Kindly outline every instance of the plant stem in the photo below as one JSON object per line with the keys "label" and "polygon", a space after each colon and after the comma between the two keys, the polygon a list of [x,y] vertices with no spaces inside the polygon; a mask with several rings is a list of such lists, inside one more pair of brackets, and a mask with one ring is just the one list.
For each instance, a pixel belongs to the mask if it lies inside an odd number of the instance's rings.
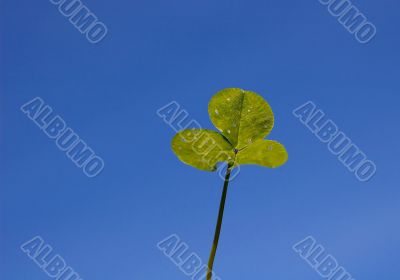
{"label": "plant stem", "polygon": [[228,165],[225,177],[223,188],[223,190],[220,202],[218,217],[215,231],[214,238],[210,254],[208,265],[207,275],[206,279],[211,280],[212,276],[212,270],[219,239],[222,223],[224,211],[225,202],[227,193],[229,180],[232,166]]}

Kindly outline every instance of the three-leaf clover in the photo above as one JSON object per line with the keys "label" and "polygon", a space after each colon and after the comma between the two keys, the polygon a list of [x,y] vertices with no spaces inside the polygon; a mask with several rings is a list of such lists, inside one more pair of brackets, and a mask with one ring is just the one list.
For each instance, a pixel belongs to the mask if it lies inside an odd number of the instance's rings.
{"label": "three-leaf clover", "polygon": [[254,164],[272,168],[278,167],[287,161],[288,155],[283,145],[276,141],[263,139],[273,130],[274,118],[272,110],[268,103],[259,94],[237,88],[227,88],[214,95],[208,104],[208,111],[211,121],[220,132],[199,128],[185,129],[176,134],[171,143],[173,151],[181,161],[198,169],[209,171],[216,171],[218,163],[227,162],[227,167],[214,239],[208,265],[207,280],[211,279],[213,265],[221,228],[225,202],[231,170],[239,165]]}

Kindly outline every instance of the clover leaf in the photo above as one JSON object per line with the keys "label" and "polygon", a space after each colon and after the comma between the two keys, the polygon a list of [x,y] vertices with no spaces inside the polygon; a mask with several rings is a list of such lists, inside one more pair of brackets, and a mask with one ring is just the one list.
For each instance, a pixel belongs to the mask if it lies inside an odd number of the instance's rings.
{"label": "clover leaf", "polygon": [[218,162],[226,162],[232,166],[236,166],[246,164],[257,164],[263,166],[272,168],[277,167],[285,163],[287,159],[287,154],[284,146],[275,141],[267,140],[263,140],[270,132],[274,124],[274,118],[272,110],[268,103],[260,96],[253,92],[235,88],[229,88],[221,91],[211,98],[208,108],[209,115],[212,122],[221,133],[205,129],[187,129],[176,134],[172,141],[172,149],[179,159],[185,163],[199,169],[209,171],[216,171]]}
{"label": "clover leaf", "polygon": [[184,130],[176,134],[172,142],[172,148],[181,161],[202,170],[215,171],[218,162],[228,162],[234,160],[234,151],[230,143],[225,138],[223,135],[215,131],[203,129],[192,129],[190,130]]}
{"label": "clover leaf", "polygon": [[218,163],[226,162],[228,166],[226,172],[214,239],[209,260],[207,274],[207,280],[212,278],[212,269],[219,239],[228,185],[232,169],[240,165],[249,164],[254,164],[266,167],[273,168],[283,165],[287,160],[288,156],[286,150],[283,145],[276,141],[263,139],[270,133],[274,125],[274,117],[271,107],[261,96],[253,92],[235,88],[228,88],[219,92],[211,98],[208,107],[208,111],[211,121],[220,132],[206,129],[193,128],[183,130],[176,134],[171,143],[172,149],[176,155],[182,162],[199,169],[207,171],[216,171]]}

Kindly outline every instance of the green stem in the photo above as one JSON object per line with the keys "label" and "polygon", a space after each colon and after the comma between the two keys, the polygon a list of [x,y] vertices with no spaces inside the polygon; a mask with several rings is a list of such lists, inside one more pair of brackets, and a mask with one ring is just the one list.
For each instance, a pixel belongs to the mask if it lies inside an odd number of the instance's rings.
{"label": "green stem", "polygon": [[214,238],[210,254],[208,265],[207,275],[206,279],[211,280],[212,276],[212,270],[217,249],[220,233],[221,229],[224,210],[225,203],[228,187],[229,180],[232,166],[228,165],[227,169],[224,182],[222,195],[221,197],[219,210],[217,222],[215,231]]}

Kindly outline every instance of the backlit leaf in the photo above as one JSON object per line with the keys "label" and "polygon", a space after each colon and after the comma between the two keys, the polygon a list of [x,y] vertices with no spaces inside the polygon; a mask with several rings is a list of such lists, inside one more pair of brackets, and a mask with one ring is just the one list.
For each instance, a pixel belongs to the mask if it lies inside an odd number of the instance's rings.
{"label": "backlit leaf", "polygon": [[217,163],[222,162],[233,162],[234,156],[234,149],[230,143],[219,133],[215,131],[203,129],[187,129],[176,134],[171,143],[173,151],[181,161],[198,169],[209,171],[215,171],[217,168]]}
{"label": "backlit leaf", "polygon": [[202,170],[213,171],[217,170],[217,164],[221,162],[226,162],[231,166],[238,166],[244,164],[257,164],[263,166],[272,168],[277,167],[283,164],[287,161],[288,157],[287,153],[283,145],[278,142],[264,139],[270,132],[274,124],[274,118],[273,113],[268,103],[259,95],[253,92],[235,88],[228,88],[219,92],[211,98],[208,109],[211,120],[221,133],[215,131],[203,129],[191,129],[184,130],[175,135],[172,141],[172,148],[174,152],[180,160],[187,164]]}
{"label": "backlit leaf", "polygon": [[267,140],[259,140],[237,153],[235,165],[252,164],[256,164],[267,167],[274,168],[284,164],[288,160],[288,155],[284,146],[277,141]]}
{"label": "backlit leaf", "polygon": [[241,149],[260,139],[264,138],[268,135],[272,128],[274,123],[274,118],[273,113],[268,103],[260,96],[253,92],[235,88],[229,88],[221,91],[214,95],[210,101],[208,108],[209,115],[213,124],[215,125],[236,149]]}

